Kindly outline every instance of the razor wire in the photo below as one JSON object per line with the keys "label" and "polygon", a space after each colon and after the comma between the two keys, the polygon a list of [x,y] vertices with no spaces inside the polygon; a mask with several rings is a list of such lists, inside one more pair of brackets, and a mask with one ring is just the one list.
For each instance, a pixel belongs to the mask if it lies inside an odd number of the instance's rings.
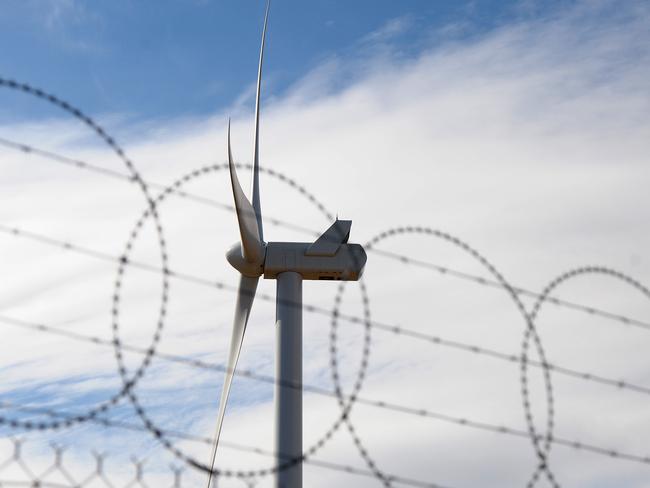
{"label": "razor wire", "polygon": [[[142,406],[131,384],[133,380],[129,379],[124,362],[119,333],[119,309],[121,301],[120,293],[126,265],[130,263],[129,254],[133,247],[145,222],[151,214],[148,207],[137,220],[128,237],[124,254],[119,258],[117,275],[114,288],[112,308],[113,340],[119,373],[124,385],[124,390],[137,414],[154,437],[168,450],[182,461],[200,470],[221,476],[248,478],[268,475],[289,468],[311,456],[325,445],[344,422],[347,425],[356,445],[367,464],[385,484],[389,488],[391,483],[385,479],[370,458],[367,449],[362,447],[349,422],[349,413],[354,403],[356,395],[361,389],[368,363],[367,359],[370,347],[370,335],[371,329],[368,325],[370,317],[369,301],[363,285],[361,286],[366,327],[363,351],[363,357],[354,387],[354,395],[350,396],[347,404],[341,402],[341,413],[324,435],[303,452],[299,458],[283,459],[275,466],[254,470],[233,470],[227,469],[217,470],[197,460],[172,444],[164,435],[164,431],[157,426]],[[210,173],[229,169],[227,164],[200,167],[179,178],[159,194],[153,203],[157,206],[165,201],[167,197],[180,189],[189,182]],[[272,170],[264,171],[297,188],[327,217],[331,217],[324,206],[302,187],[284,175],[278,175]],[[165,323],[161,320],[157,322],[152,342],[146,353],[142,365],[148,365],[153,357]],[[166,276],[170,274],[170,270],[165,268],[164,272]],[[336,319],[338,314],[333,311],[332,316]],[[167,303],[165,294],[163,304]],[[142,378],[134,375],[134,379]]]}
{"label": "razor wire", "polygon": [[[112,150],[128,169],[131,181],[135,182],[144,196],[152,216],[163,270],[167,268],[168,260],[167,247],[162,227],[154,201],[150,194],[149,188],[136,169],[132,162],[118,143],[95,121],[76,107],[54,95],[25,83],[20,83],[14,80],[0,77],[0,86],[21,93],[34,97],[62,110],[82,123],[96,135]],[[94,406],[82,415],[67,421],[71,423],[81,422],[107,410],[125,396],[143,374],[148,365],[146,355],[144,360],[134,374],[132,380],[125,383],[124,389],[105,402]],[[158,323],[162,321],[165,315],[167,299],[168,277],[164,272],[162,278],[162,295]],[[59,424],[53,423],[52,428],[58,428]]]}
{"label": "razor wire", "polygon": [[[552,382],[546,359],[546,353],[535,327],[534,317],[529,314],[519,296],[498,269],[480,253],[468,244],[454,236],[438,230],[420,226],[396,227],[382,232],[368,241],[364,246],[370,249],[383,240],[406,234],[419,234],[429,236],[446,242],[458,248],[469,255],[490,272],[494,279],[500,282],[512,300],[517,310],[524,320],[526,337],[531,338],[541,362],[546,400],[547,421],[546,426],[546,438],[551,439],[554,426],[554,417],[555,409]],[[531,442],[540,463],[537,470],[542,470],[551,485],[557,488],[559,484],[548,465],[547,454],[549,449],[539,443],[539,435],[536,430],[532,413],[527,384],[527,375],[521,374],[521,390],[526,424]],[[527,357],[522,355],[522,362]]]}
{"label": "razor wire", "polygon": [[[566,271],[555,278],[545,287],[537,301],[536,301],[530,314],[531,318],[535,320],[545,302],[545,298],[556,288],[567,281],[577,277],[588,275],[598,274],[621,281],[639,292],[646,298],[650,299],[650,290],[640,283],[627,275],[616,270],[600,266],[587,266],[576,268]],[[524,396],[524,400],[527,404],[527,412],[530,412],[530,403],[527,382],[528,372],[527,367],[528,351],[530,340],[530,333],[526,329],[522,343],[521,379]],[[547,464],[540,464],[527,484],[528,488],[532,488],[536,483],[541,472],[547,470]],[[543,449],[547,456],[551,448],[552,433],[549,429],[545,437]]]}

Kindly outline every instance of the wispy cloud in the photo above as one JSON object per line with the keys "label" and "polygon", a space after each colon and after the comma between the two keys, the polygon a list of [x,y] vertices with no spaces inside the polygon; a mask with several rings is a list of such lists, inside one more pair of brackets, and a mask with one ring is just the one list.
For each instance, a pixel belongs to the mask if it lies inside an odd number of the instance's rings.
{"label": "wispy cloud", "polygon": [[382,43],[393,40],[397,37],[405,33],[413,24],[413,16],[405,15],[394,18],[388,21],[378,29],[370,33],[363,38],[361,42],[372,43]]}
{"label": "wispy cloud", "polygon": [[40,1],[28,0],[23,2],[13,2],[10,8],[4,9],[4,16],[8,19],[18,19],[28,25],[32,24],[40,36],[44,35],[52,42],[67,50],[97,53],[103,49],[97,35],[102,29],[102,17],[96,13],[91,4],[74,0],[46,0]]}

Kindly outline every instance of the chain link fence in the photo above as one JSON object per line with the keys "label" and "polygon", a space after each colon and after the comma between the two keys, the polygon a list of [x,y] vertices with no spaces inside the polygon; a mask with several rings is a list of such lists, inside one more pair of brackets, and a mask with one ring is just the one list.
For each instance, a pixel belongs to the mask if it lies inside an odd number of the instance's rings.
{"label": "chain link fence", "polygon": [[[149,488],[184,488],[192,486],[204,486],[205,480],[202,485],[194,472],[175,465],[170,465],[165,469],[156,469],[149,467],[145,458],[132,457],[127,463],[111,459],[109,454],[93,451],[88,453],[82,458],[66,456],[68,447],[53,443],[45,446],[41,443],[18,438],[5,438],[0,441],[0,487],[79,488],[93,488],[97,487],[118,488],[144,487]],[[252,488],[257,485],[256,480],[236,480],[239,486]],[[210,488],[220,487],[219,479],[215,477]],[[34,452],[26,452],[31,442]]]}

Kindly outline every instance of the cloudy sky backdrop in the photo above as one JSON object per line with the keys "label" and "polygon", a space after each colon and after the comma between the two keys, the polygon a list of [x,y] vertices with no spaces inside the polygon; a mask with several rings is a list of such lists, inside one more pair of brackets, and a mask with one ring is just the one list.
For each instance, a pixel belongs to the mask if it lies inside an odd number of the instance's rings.
{"label": "cloudy sky backdrop", "polygon": [[[392,227],[419,226],[445,231],[474,247],[514,285],[539,292],[560,273],[591,264],[615,269],[649,285],[648,193],[650,136],[650,9],[646,2],[583,1],[579,2],[322,2],[317,6],[275,0],[270,19],[261,136],[261,164],[302,184],[332,213],[353,220],[351,239],[362,244]],[[226,120],[232,116],[235,159],[250,162],[257,49],[263,11],[261,2],[212,1],[110,4],[52,0],[45,2],[12,2],[0,13],[1,35],[0,74],[50,91],[86,111],[120,142],[145,180],[165,186],[196,169],[226,162]],[[1,190],[0,225],[2,416],[47,421],[49,415],[19,410],[17,405],[77,414],[111,397],[121,386],[112,348],[11,325],[11,320],[40,323],[86,336],[111,339],[111,303],[117,263],[11,233],[12,227],[117,257],[147,203],[135,184],[10,147],[11,140],[127,175],[125,165],[80,122],[40,100],[3,88],[0,94]],[[361,398],[526,431],[518,363],[374,328]],[[538,465],[529,439],[366,405],[355,405],[350,416],[358,436],[381,472],[451,488],[525,486]],[[373,321],[511,355],[519,354],[526,323],[505,290],[370,251],[365,276]],[[650,389],[649,329],[547,303],[535,322],[550,363]],[[210,199],[210,204],[171,195],[159,208],[173,271],[234,287],[238,274],[225,262],[224,251],[238,238],[227,174],[221,169],[189,182],[183,190]],[[556,437],[642,457],[650,454],[649,394],[552,374]],[[50,441],[69,446],[65,464],[75,473],[92,468],[91,450],[110,453],[107,469],[112,480],[129,481],[131,457],[146,458],[151,487],[171,485],[168,464],[182,465],[147,433],[89,424],[47,433],[2,428],[2,436],[29,438],[29,463],[48,463]],[[135,391],[158,428],[204,437],[212,434],[223,374],[157,358]],[[221,364],[225,362],[235,298],[233,292],[173,277],[160,352]],[[578,487],[650,487],[650,465],[554,445],[548,462],[559,485]],[[289,184],[263,173],[261,192],[267,240],[310,240],[332,222]],[[273,449],[273,385],[238,376],[234,383],[222,440],[267,450]],[[559,298],[643,322],[650,316],[648,297],[619,279],[597,275],[576,277],[556,289]],[[124,343],[147,349],[160,305],[161,275],[128,267],[121,291],[120,329]],[[407,234],[386,238],[377,249],[487,279],[495,278],[473,256],[432,235]],[[238,367],[263,375],[273,375],[274,281],[262,282],[250,322]],[[329,365],[330,315],[304,312],[304,383],[333,391]],[[362,355],[364,326],[344,320],[338,326],[337,359],[345,391],[351,391]],[[341,414],[335,397],[305,393],[305,446],[312,446]],[[345,425],[313,459],[368,470]],[[306,464],[304,486],[383,486],[377,479]],[[230,470],[272,467],[272,458],[223,445],[216,465]],[[132,259],[160,267],[156,235],[149,220],[133,248]],[[536,427],[544,433],[546,396],[540,370],[532,367],[529,380]],[[337,284],[306,282],[303,301],[331,311]],[[363,313],[358,284],[348,285],[342,311],[359,318]],[[103,417],[141,426],[130,404],[123,400]],[[176,447],[206,463],[211,449],[206,444],[174,439]],[[185,486],[202,486],[206,477],[187,466]],[[127,366],[134,372],[143,356],[126,352]],[[16,466],[0,472],[0,480],[20,478]],[[223,480],[220,486],[246,486],[241,480]],[[273,486],[270,477],[259,477],[257,487]],[[535,486],[552,486],[544,475]],[[535,300],[521,296],[530,311]]]}

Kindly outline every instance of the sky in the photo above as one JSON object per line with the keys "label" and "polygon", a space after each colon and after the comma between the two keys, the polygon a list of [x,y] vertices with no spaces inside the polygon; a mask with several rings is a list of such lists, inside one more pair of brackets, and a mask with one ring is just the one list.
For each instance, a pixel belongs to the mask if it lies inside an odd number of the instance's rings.
{"label": "sky", "polygon": [[[121,112],[140,118],[206,115],[222,109],[244,94],[254,77],[264,7],[257,1],[214,1],[208,0],[123,2],[99,1],[90,3],[71,0],[7,0],[0,16],[0,43],[13,48],[0,56],[0,70],[20,79],[27,79],[60,93],[74,91],[78,104],[93,112]],[[327,0],[311,4],[293,0],[274,3],[267,58],[267,96],[281,96],[307,73],[332,58],[356,59],[363,51],[376,49],[378,41],[390,38],[403,57],[416,56],[433,36],[455,41],[470,38],[513,19],[529,17],[558,2],[544,2],[532,7],[509,1],[445,2],[418,1],[398,2],[365,0],[353,2]],[[339,79],[341,85],[349,80]]]}
{"label": "sky", "polygon": [[[519,354],[527,322],[502,287],[485,286],[495,269],[513,285],[540,293],[552,279],[575,268],[600,266],[623,274],[584,273],[559,284],[553,295],[586,308],[543,304],[534,322],[548,362],[569,370],[637,386],[636,390],[551,372],[554,437],[641,457],[648,456],[650,369],[647,362],[650,271],[647,202],[650,144],[650,9],[645,2],[580,1],[576,2],[299,2],[274,0],[270,14],[261,123],[261,165],[294,180],[324,205],[325,214],[285,180],[264,172],[260,180],[266,239],[309,241],[330,225],[332,214],[353,220],[351,240],[363,244],[393,228],[427,227],[455,237],[479,254],[433,235],[406,231],[373,243],[364,275],[373,322],[386,326],[371,327],[368,369],[350,419],[359,442],[382,473],[450,488],[526,486],[538,464],[529,438],[481,429],[479,424],[526,431],[519,362],[506,359]],[[200,167],[217,165],[217,169],[187,182],[183,188],[201,201],[172,194],[159,206],[171,267],[189,278],[171,278],[165,324],[158,349],[163,353],[220,365],[226,360],[237,275],[223,257],[238,235],[225,163],[227,119],[232,118],[234,159],[250,163],[257,56],[264,5],[253,1],[82,2],[60,0],[11,2],[0,12],[0,75],[42,88],[81,108],[116,138],[145,180],[165,187]],[[16,326],[15,321],[44,324],[75,334],[112,340],[111,313],[117,262],[100,256],[119,257],[147,202],[136,186],[115,174],[129,175],[124,163],[81,123],[38,99],[0,88],[0,159],[2,166],[0,220],[0,321],[3,325],[1,414],[11,419],[49,420],[48,414],[20,411],[17,406],[79,413],[113,396],[121,384],[112,347]],[[149,486],[172,486],[169,464],[185,467],[183,486],[203,486],[206,476],[183,463],[147,433],[89,422],[69,429],[44,432],[0,428],[0,480],[29,478],[16,463],[1,464],[11,453],[10,436],[26,439],[24,455],[43,472],[52,460],[50,441],[67,446],[66,466],[80,477],[93,467],[91,452],[107,452],[106,472],[115,485],[127,485],[133,475],[132,458],[145,459]],[[135,391],[148,415],[162,429],[203,437],[212,435],[223,374],[156,356]],[[273,466],[272,457],[233,448],[233,444],[273,451],[273,384],[238,376],[234,382],[217,461],[219,469],[258,469]],[[548,463],[557,485],[600,488],[648,486],[650,465],[560,445],[553,444]],[[129,266],[120,285],[119,333],[124,344],[149,348],[161,299],[161,275]],[[274,282],[261,281],[238,367],[271,377],[274,372]],[[331,392],[330,314],[304,311],[304,382]],[[351,393],[363,354],[364,327],[342,319],[337,327],[336,359],[344,392]],[[314,445],[341,414],[336,398],[305,392],[304,444]],[[313,457],[314,461],[370,470],[345,423]],[[383,486],[379,479],[307,463],[304,468],[305,486]],[[540,369],[532,367],[527,380],[535,429],[546,432],[548,396]],[[133,246],[132,259],[158,268],[161,264],[155,230],[148,219]],[[337,284],[305,282],[304,302],[331,311]],[[364,313],[359,284],[347,285],[341,312],[360,318]],[[112,421],[143,425],[125,399],[102,416]],[[204,463],[209,459],[209,444],[175,439],[173,445]],[[58,159],[16,150],[7,140],[67,157]],[[126,352],[127,371],[134,372],[143,356]],[[219,487],[247,486],[241,479],[220,479]],[[534,297],[519,295],[528,313],[534,308]],[[255,487],[272,486],[272,477],[258,476]],[[71,160],[88,162],[96,171],[64,163]],[[393,404],[412,413],[376,406],[377,401]],[[543,474],[534,486],[554,486]],[[52,483],[65,475],[53,473],[45,477]]]}

